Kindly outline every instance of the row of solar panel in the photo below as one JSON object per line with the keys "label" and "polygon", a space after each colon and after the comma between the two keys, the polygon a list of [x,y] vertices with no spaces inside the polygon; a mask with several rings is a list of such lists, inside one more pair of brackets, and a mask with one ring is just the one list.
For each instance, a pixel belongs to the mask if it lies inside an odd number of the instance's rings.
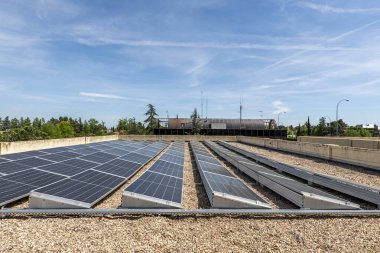
{"label": "row of solar panel", "polygon": [[[214,207],[241,208],[248,208],[254,206],[257,208],[270,208],[270,205],[230,172],[199,142],[191,142],[191,146],[200,174],[211,204]],[[217,195],[221,198],[216,198]]]}
{"label": "row of solar panel", "polygon": [[164,207],[166,208],[173,207],[182,208],[182,202],[183,181],[184,171],[184,143],[174,143],[151,167],[134,182],[126,188],[123,194],[122,205],[124,207]]}
{"label": "row of solar panel", "polygon": [[[108,178],[107,185],[112,186],[109,182],[113,180],[115,186],[119,183],[121,178],[128,177],[141,167],[140,165],[147,162],[154,156],[159,153],[166,144],[162,143],[158,145],[154,143],[144,142],[118,141],[107,142],[48,149],[7,155],[1,156],[0,171],[5,172],[0,178],[0,206],[14,201],[28,195],[31,190],[41,189],[45,186],[53,187],[51,184],[64,181],[66,183],[68,179],[78,181],[81,175],[89,176],[88,169],[96,177],[103,176],[96,173],[95,168],[99,172],[112,174],[115,177]],[[147,147],[146,151],[150,152],[151,156],[147,156],[141,157],[138,151],[144,147]],[[61,156],[67,158],[66,160],[56,159],[54,162],[52,157],[58,157]],[[109,151],[113,152],[117,151],[119,155],[110,154]],[[43,156],[50,156],[50,160],[41,157]],[[93,153],[89,154],[90,149]],[[80,153],[86,153],[86,156]],[[54,190],[52,187],[48,190]],[[85,152],[81,151],[88,150]]]}
{"label": "row of solar panel", "polygon": [[[207,147],[208,146],[217,153],[244,173],[251,177],[259,183],[276,192],[280,195],[302,208],[325,209],[358,209],[359,206],[341,198],[326,192],[290,178],[273,170],[267,168],[260,165],[255,162],[248,159],[242,155],[228,149],[218,144],[211,142],[206,142]],[[308,198],[308,202],[304,200]]]}
{"label": "row of solar panel", "polygon": [[[118,187],[132,176],[155,156],[162,151],[166,144],[162,143],[158,145],[156,143],[141,147],[135,152],[131,152],[127,155],[121,157],[77,175],[76,176],[39,189],[32,192],[30,198],[30,205],[33,207],[40,207],[42,199],[49,199],[51,203],[49,207],[62,206],[63,202],[69,207],[84,207],[88,208],[92,206]],[[140,149],[151,151],[151,155],[143,155],[138,153]]]}

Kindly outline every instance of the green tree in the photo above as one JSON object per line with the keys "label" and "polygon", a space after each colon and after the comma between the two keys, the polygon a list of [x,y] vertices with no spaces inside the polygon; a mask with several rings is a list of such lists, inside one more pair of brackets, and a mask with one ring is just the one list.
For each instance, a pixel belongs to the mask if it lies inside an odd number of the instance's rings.
{"label": "green tree", "polygon": [[313,135],[318,136],[327,136],[329,133],[329,128],[326,124],[326,120],[325,117],[323,117],[319,119],[319,124],[315,127],[313,129]]}
{"label": "green tree", "polygon": [[194,110],[191,115],[190,117],[192,121],[192,134],[196,135],[200,133],[201,127],[200,122],[200,118],[198,112],[197,113],[197,108],[194,108]]}
{"label": "green tree", "polygon": [[336,121],[331,122],[331,127],[334,134],[336,133],[336,128],[338,124],[338,135],[340,136],[344,135],[344,129],[348,127],[348,125],[341,119],[339,119],[338,122]]}
{"label": "green tree", "polygon": [[75,133],[74,129],[68,121],[61,121],[57,126],[59,130],[60,134],[61,137],[66,138],[74,137]]}
{"label": "green tree", "polygon": [[145,120],[144,123],[147,124],[146,128],[146,132],[150,135],[157,126],[157,120],[156,116],[158,116],[158,115],[155,108],[152,104],[148,104],[147,106],[148,108],[147,113],[146,111],[145,115],[148,116]]}
{"label": "green tree", "polygon": [[372,137],[372,133],[367,129],[360,128],[356,128],[350,127],[351,128],[347,128],[344,132],[344,136],[353,137]]}
{"label": "green tree", "polygon": [[61,138],[62,137],[61,135],[60,128],[55,125],[50,121],[43,125],[42,130],[44,132],[47,134],[48,138],[53,139]]}
{"label": "green tree", "polygon": [[12,129],[19,128],[20,127],[20,123],[18,119],[17,118],[13,118],[11,121],[11,127]]}
{"label": "green tree", "polygon": [[31,126],[31,121],[29,117],[27,117],[24,122],[24,126]]}
{"label": "green tree", "polygon": [[6,116],[3,121],[2,128],[3,131],[7,130],[11,128],[11,123],[9,119],[9,116]]}
{"label": "green tree", "polygon": [[90,135],[100,135],[104,134],[104,126],[97,121],[96,119],[92,118],[88,120],[88,130]]}
{"label": "green tree", "polygon": [[42,124],[41,120],[37,117],[33,120],[32,126],[37,129],[41,129],[42,128]]}

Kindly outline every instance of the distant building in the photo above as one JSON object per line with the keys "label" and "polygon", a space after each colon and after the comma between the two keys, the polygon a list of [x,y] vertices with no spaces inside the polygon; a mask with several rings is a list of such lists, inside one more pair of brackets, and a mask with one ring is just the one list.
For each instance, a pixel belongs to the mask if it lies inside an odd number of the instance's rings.
{"label": "distant building", "polygon": [[375,130],[373,129],[378,128],[376,124],[363,124],[359,126],[364,129]]}
{"label": "distant building", "polygon": [[[237,135],[261,137],[280,138],[287,138],[287,129],[277,129],[277,122],[273,119],[232,119],[210,118],[204,118],[199,120],[200,126],[200,135],[222,135],[220,136],[228,135],[233,136]],[[157,135],[187,135],[192,134],[192,119],[188,118],[160,118],[157,127],[153,132]]]}
{"label": "distant building", "polygon": [[357,126],[359,128],[366,129],[370,131],[374,137],[376,137],[380,135],[380,134],[379,130],[378,125],[374,124],[362,124]]}
{"label": "distant building", "polygon": [[[272,119],[241,119],[243,120],[237,119],[209,119],[200,119],[201,129],[231,129],[254,130],[273,129],[277,123]],[[192,129],[192,120],[189,118],[168,118],[167,121],[167,125],[169,129]]]}

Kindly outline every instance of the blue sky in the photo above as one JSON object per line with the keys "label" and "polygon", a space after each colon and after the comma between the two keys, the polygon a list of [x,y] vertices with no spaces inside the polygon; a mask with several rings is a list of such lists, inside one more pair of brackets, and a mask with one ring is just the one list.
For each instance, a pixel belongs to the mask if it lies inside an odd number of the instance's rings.
{"label": "blue sky", "polygon": [[200,108],[201,90],[208,101],[208,117],[238,118],[240,96],[243,100],[243,118],[259,118],[262,110],[264,118],[277,118],[277,113],[287,111],[281,116],[280,123],[297,125],[306,121],[308,114],[314,124],[323,115],[335,120],[335,105],[340,99],[347,98],[351,101],[340,105],[340,115],[348,124],[380,123],[380,0],[307,1],[277,0],[243,0],[91,1],[46,0],[36,1],[1,0],[0,8],[0,115],[15,117],[25,116],[50,118],[65,115],[87,119],[94,116],[112,126],[119,118],[132,117],[142,120],[148,103],[154,104],[161,116],[166,117],[166,110],[172,116],[189,117],[194,107]]}

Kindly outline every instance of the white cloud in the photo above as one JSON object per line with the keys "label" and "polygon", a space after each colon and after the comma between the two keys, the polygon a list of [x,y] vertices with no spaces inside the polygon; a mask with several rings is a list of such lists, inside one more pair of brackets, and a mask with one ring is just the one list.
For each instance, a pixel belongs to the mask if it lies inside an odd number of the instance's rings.
{"label": "white cloud", "polygon": [[373,14],[380,13],[380,8],[369,8],[365,9],[361,8],[343,8],[335,7],[328,5],[317,4],[315,3],[302,1],[295,4],[297,5],[306,8],[318,11],[319,12],[326,14],[331,14],[329,13],[336,14]]}
{"label": "white cloud", "polygon": [[273,114],[284,113],[291,111],[290,110],[282,101],[278,100],[272,102],[272,106],[273,106],[275,110],[272,112]]}
{"label": "white cloud", "polygon": [[80,92],[80,96],[83,97],[97,98],[112,99],[126,100],[128,98],[120,96],[111,94],[98,93],[84,92]]}

